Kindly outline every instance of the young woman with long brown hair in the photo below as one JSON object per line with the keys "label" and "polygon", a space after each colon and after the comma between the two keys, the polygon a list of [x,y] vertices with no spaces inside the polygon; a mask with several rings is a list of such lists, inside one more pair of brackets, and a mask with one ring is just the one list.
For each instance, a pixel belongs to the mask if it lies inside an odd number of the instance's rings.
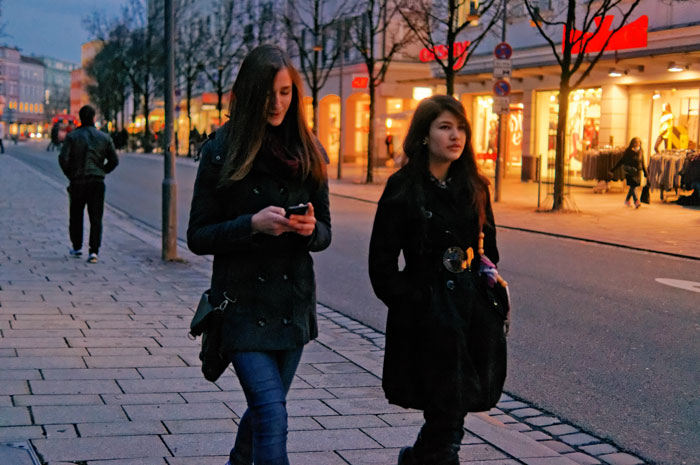
{"label": "young woman with long brown hair", "polygon": [[[464,418],[468,412],[487,410],[498,402],[505,377],[506,359],[504,325],[506,316],[493,311],[485,299],[480,263],[489,263],[493,272],[499,257],[487,179],[479,173],[471,143],[471,131],[461,104],[450,96],[434,96],[421,102],[415,112],[403,147],[408,163],[390,177],[378,205],[369,249],[369,274],[375,293],[388,307],[383,383],[384,392],[390,403],[423,411],[425,422],[414,445],[400,450],[399,465],[459,465],[458,452],[463,434]],[[406,266],[400,270],[400,254]]]}
{"label": "young woman with long brown hair", "polygon": [[[288,465],[286,396],[302,354],[303,345],[317,336],[314,269],[310,253],[328,248],[331,238],[328,187],[322,148],[305,124],[300,76],[283,52],[277,46],[263,45],[255,49],[244,59],[231,92],[230,119],[204,146],[195,184],[187,236],[190,249],[196,254],[214,254],[210,299],[213,307],[227,301],[221,329],[221,353],[231,361],[246,397],[248,408],[240,420],[235,444],[228,457],[231,465]],[[289,213],[300,204],[305,205],[306,212]]]}

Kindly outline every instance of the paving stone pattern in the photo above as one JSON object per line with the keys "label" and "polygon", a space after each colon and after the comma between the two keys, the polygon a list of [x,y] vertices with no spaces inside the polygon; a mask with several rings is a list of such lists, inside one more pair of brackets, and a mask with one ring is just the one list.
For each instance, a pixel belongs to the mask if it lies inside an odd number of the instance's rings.
{"label": "paving stone pattern", "polygon": [[[199,372],[198,343],[185,337],[200,292],[208,286],[209,260],[179,251],[188,261],[165,263],[160,259],[160,238],[107,208],[100,262],[94,265],[67,256],[67,200],[62,188],[14,159],[0,156],[0,207],[4,213],[0,228],[0,465],[15,465],[6,444],[28,441],[44,464],[129,465],[223,465],[234,438],[238,422],[245,409],[245,398],[231,368],[215,384],[205,381]],[[421,413],[388,405],[380,388],[384,335],[319,304],[320,337],[307,346],[289,395],[290,432],[288,445],[293,465],[394,465],[400,447],[412,443],[422,422]],[[630,465],[644,461],[506,393],[497,407],[488,413],[468,415],[460,459],[462,464],[595,464]]]}

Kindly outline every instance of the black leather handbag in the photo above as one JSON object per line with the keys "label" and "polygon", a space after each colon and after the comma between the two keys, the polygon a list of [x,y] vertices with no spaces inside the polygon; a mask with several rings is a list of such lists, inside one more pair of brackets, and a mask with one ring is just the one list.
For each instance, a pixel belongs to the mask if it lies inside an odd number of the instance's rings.
{"label": "black leather handbag", "polygon": [[228,367],[229,361],[220,352],[222,324],[223,323],[224,311],[230,300],[226,299],[218,306],[214,308],[209,301],[210,290],[206,290],[202,295],[199,303],[190,324],[190,329],[189,336],[193,338],[202,335],[201,347],[199,358],[202,362],[202,371],[204,378],[211,382],[215,382]]}

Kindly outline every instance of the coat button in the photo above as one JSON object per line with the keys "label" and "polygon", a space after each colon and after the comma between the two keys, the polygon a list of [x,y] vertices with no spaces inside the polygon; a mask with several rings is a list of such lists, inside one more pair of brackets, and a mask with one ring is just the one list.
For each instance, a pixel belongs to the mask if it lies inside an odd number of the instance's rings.
{"label": "coat button", "polygon": [[260,283],[264,283],[266,280],[264,276],[258,276],[257,278]]}
{"label": "coat button", "polygon": [[424,210],[424,215],[426,219],[428,219],[432,218],[433,214],[432,212],[428,210]]}
{"label": "coat button", "polygon": [[221,159],[222,158],[218,155],[215,157],[217,161]]}
{"label": "coat button", "polygon": [[286,325],[290,325],[292,323],[291,319],[287,318],[284,318],[283,320],[283,324]]}
{"label": "coat button", "polygon": [[289,278],[287,274],[283,274],[282,276],[283,280],[287,281]]}
{"label": "coat button", "polygon": [[449,279],[446,283],[446,287],[450,290],[454,290],[455,289],[455,285],[454,281],[450,280]]}
{"label": "coat button", "polygon": [[280,194],[284,195],[286,194],[288,190],[286,186],[281,186],[279,190]]}
{"label": "coat button", "polygon": [[262,192],[261,191],[260,187],[256,186],[255,185],[252,190],[254,194],[258,195]]}
{"label": "coat button", "polygon": [[260,318],[257,323],[259,327],[263,327],[266,326],[266,319],[264,318]]}

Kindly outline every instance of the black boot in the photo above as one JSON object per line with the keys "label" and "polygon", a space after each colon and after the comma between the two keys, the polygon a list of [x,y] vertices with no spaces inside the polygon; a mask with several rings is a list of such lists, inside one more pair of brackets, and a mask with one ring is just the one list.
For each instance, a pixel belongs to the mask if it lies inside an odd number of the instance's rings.
{"label": "black boot", "polygon": [[400,450],[398,458],[398,465],[420,465],[415,459],[414,452],[412,447],[405,447]]}
{"label": "black boot", "polygon": [[[422,448],[419,450],[412,449],[411,458],[414,462],[406,462],[405,465],[459,465],[459,458],[458,453],[460,446],[459,444],[452,444],[436,448]],[[398,465],[404,465],[401,461]]]}

